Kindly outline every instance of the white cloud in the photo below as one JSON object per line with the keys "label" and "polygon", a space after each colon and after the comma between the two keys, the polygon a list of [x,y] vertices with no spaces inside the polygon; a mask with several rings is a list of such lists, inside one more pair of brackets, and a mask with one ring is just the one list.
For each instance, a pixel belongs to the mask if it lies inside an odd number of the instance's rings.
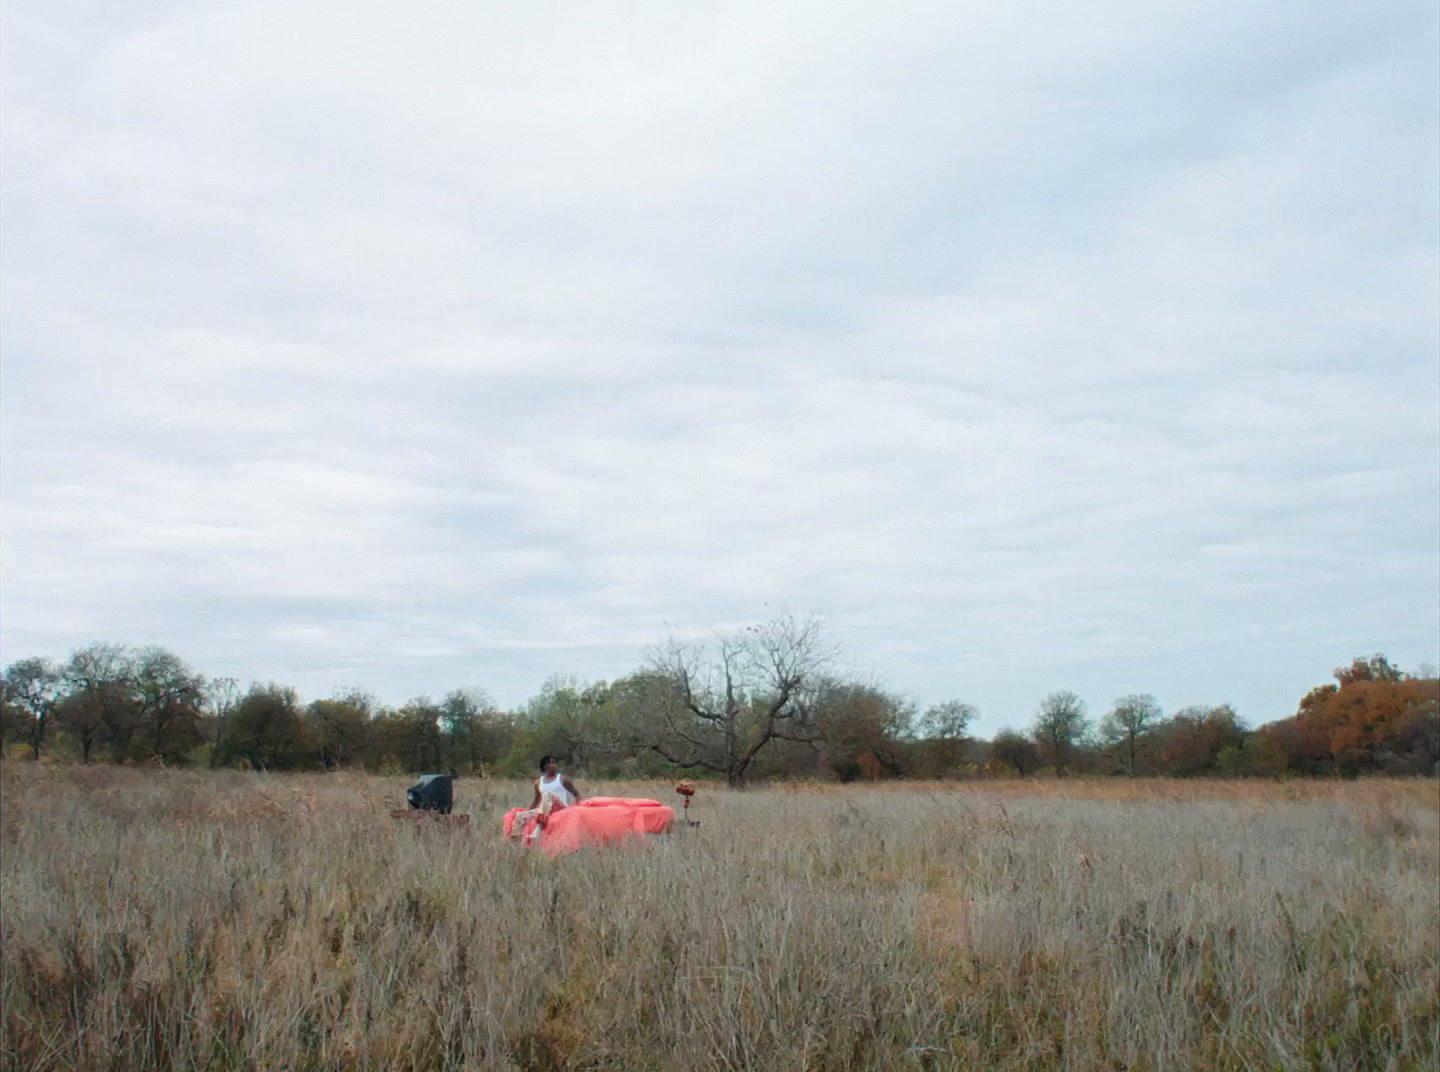
{"label": "white cloud", "polygon": [[211,672],[292,681],[311,695],[360,684],[390,700],[477,684],[516,704],[553,671],[617,676],[669,629],[690,634],[788,609],[824,611],[856,664],[927,702],[955,696],[980,703],[988,728],[1026,720],[1045,691],[1072,686],[1093,702],[1148,689],[1168,704],[1229,700],[1255,721],[1281,715],[1334,664],[1378,648],[1410,664],[1440,656],[1437,328],[1436,16],[1418,3],[1373,10],[1305,5],[857,6],[437,8],[421,13],[310,2],[287,6],[40,9],[7,15],[3,88],[3,622],[7,658],[105,639],[167,643]]}

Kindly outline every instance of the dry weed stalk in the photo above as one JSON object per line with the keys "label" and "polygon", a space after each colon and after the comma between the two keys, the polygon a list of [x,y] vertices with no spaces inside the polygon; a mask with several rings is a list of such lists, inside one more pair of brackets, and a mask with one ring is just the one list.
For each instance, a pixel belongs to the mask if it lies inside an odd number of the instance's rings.
{"label": "dry weed stalk", "polygon": [[[647,1069],[1424,1068],[1440,1057],[1440,815],[1434,783],[1016,783],[708,793],[709,821],[689,838],[559,859],[507,850],[498,840],[500,813],[528,787],[460,782],[456,810],[475,816],[470,836],[388,837],[405,778],[5,766],[0,772],[3,1064],[6,1069]],[[593,786],[607,795],[657,795],[658,787]]]}

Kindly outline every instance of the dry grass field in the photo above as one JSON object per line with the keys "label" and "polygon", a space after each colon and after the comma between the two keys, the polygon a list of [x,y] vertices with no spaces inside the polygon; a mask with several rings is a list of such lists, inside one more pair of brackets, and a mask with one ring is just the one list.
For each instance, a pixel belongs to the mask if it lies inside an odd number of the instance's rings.
{"label": "dry grass field", "polygon": [[[639,848],[552,858],[501,844],[498,817],[529,792],[517,783],[458,781],[457,810],[475,816],[470,832],[418,831],[389,817],[411,779],[4,765],[0,909],[5,1069],[685,1069],[1434,1069],[1440,1053],[1440,794],[1435,783],[1033,783],[700,791],[695,810],[703,826]],[[590,785],[588,791],[672,796],[668,786]]]}

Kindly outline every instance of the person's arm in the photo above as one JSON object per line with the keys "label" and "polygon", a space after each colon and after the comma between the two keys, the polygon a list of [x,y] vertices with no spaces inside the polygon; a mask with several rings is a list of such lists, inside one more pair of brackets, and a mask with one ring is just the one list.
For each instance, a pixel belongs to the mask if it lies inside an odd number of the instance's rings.
{"label": "person's arm", "polygon": [[567,790],[572,796],[574,803],[579,803],[581,799],[581,795],[572,780],[567,777],[563,777],[561,782]]}
{"label": "person's arm", "polygon": [[532,801],[530,805],[530,811],[538,808],[541,802],[541,791],[538,777],[533,783],[534,793]]}

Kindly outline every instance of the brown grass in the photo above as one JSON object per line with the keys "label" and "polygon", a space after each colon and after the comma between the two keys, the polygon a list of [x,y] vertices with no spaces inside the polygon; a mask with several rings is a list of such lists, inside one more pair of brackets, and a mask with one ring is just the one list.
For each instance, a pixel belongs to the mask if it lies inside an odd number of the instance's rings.
{"label": "brown grass", "polygon": [[[692,813],[703,825],[641,848],[552,859],[499,843],[499,815],[530,792],[521,783],[457,782],[457,811],[474,816],[470,831],[392,819],[409,779],[9,766],[0,767],[3,1066],[8,1069],[969,1069],[1433,1069],[1440,1052],[1440,792],[1434,782],[1291,783],[1043,782],[699,792]],[[591,791],[674,797],[670,786],[590,786]]]}

